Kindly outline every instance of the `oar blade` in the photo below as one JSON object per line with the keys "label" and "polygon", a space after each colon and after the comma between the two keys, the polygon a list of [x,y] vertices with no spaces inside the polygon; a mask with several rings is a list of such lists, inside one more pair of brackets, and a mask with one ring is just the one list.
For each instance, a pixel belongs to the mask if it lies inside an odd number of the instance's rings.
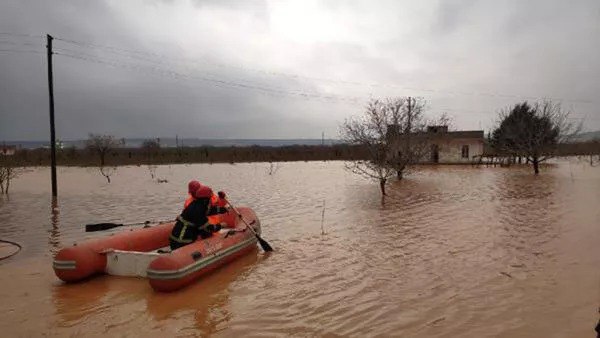
{"label": "oar blade", "polygon": [[90,232],[101,231],[110,229],[123,226],[123,224],[109,223],[100,223],[96,224],[86,224],[85,229],[86,232]]}
{"label": "oar blade", "polygon": [[272,252],[273,250],[273,249],[269,244],[269,243],[264,240],[257,234],[256,233],[256,237],[260,245],[265,252]]}
{"label": "oar blade", "polygon": [[269,243],[262,239],[260,236],[252,226],[251,224],[255,224],[255,220],[254,220],[249,224],[233,205],[227,200],[225,200],[231,207],[233,209],[234,213],[238,215],[239,219],[246,225],[246,228],[250,229],[257,239],[260,245],[265,252],[270,252],[274,251],[272,247],[269,244]]}

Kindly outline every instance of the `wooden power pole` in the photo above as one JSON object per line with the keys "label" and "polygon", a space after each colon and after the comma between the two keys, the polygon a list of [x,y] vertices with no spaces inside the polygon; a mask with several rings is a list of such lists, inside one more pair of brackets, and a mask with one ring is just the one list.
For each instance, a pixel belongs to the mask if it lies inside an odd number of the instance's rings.
{"label": "wooden power pole", "polygon": [[47,51],[48,73],[49,104],[50,124],[50,137],[51,159],[51,170],[52,192],[52,197],[57,197],[57,188],[56,165],[56,147],[54,113],[53,79],[52,64],[52,45],[53,37],[47,34]]}

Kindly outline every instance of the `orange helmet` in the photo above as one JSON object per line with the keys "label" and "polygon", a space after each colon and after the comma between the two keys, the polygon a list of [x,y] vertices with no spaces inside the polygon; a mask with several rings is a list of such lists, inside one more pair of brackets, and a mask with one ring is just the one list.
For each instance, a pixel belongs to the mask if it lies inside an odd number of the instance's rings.
{"label": "orange helmet", "polygon": [[202,198],[210,198],[213,194],[213,192],[211,188],[207,186],[201,186],[200,188],[195,191],[194,197],[199,199]]}
{"label": "orange helmet", "polygon": [[194,195],[197,190],[202,186],[201,183],[196,180],[193,180],[188,183],[188,193],[192,195]]}

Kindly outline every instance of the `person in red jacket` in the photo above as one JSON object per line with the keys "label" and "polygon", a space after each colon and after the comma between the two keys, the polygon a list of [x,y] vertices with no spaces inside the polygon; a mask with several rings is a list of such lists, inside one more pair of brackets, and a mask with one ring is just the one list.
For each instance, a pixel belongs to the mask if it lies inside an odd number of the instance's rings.
{"label": "person in red jacket", "polygon": [[[222,209],[226,208],[227,204],[226,198],[226,194],[222,191],[219,191],[217,195],[213,193],[210,199],[211,206],[222,208],[218,210],[221,213],[225,212]],[[188,196],[184,204],[184,208],[188,206],[194,199],[194,194],[199,188],[203,186],[198,180],[193,180],[188,183]]]}
{"label": "person in red jacket", "polygon": [[195,192],[203,185],[199,182],[200,181],[195,180],[193,180],[188,183],[188,196],[184,203],[184,210],[194,199]]}
{"label": "person in red jacket", "polygon": [[192,201],[185,207],[182,213],[178,216],[174,227],[169,237],[170,246],[171,250],[175,250],[183,246],[193,243],[200,237],[203,239],[212,236],[212,233],[220,230],[220,225],[210,223],[207,215],[217,212],[216,208],[210,206],[210,199],[213,194],[212,189],[206,186],[202,186],[194,192]]}

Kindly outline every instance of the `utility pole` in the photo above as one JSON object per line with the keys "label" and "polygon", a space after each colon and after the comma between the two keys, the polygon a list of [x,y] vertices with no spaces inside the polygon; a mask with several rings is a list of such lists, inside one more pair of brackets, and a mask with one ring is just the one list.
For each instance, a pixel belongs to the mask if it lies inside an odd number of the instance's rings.
{"label": "utility pole", "polygon": [[51,169],[52,191],[52,196],[57,198],[57,188],[56,165],[56,146],[55,133],[54,110],[53,81],[52,64],[52,45],[53,37],[47,34],[47,51],[48,73],[49,104],[50,122],[50,136],[51,158]]}

